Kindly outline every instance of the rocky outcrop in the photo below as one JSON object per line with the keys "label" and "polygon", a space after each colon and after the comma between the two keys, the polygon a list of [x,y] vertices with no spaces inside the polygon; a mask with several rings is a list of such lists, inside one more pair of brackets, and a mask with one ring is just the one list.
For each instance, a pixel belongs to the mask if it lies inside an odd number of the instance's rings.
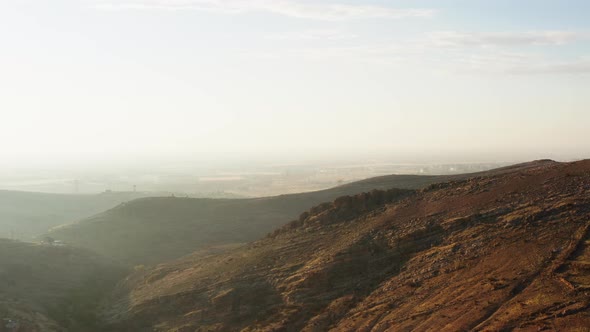
{"label": "rocky outcrop", "polygon": [[369,192],[353,195],[342,196],[337,198],[332,202],[323,203],[313,207],[308,211],[302,213],[298,219],[289,223],[283,227],[276,230],[269,236],[275,237],[281,234],[295,229],[302,228],[309,231],[312,228],[335,223],[339,223],[349,221],[357,217],[371,212],[375,212],[386,205],[405,198],[415,193],[416,191],[400,189],[378,190],[376,189]]}

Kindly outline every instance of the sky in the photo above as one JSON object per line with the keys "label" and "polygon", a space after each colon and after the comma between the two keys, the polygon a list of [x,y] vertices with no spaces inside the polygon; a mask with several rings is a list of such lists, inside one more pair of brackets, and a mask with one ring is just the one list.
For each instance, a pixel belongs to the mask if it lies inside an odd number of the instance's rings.
{"label": "sky", "polygon": [[588,1],[546,0],[406,0],[330,0],[4,0],[0,2],[0,149],[2,165],[62,165],[159,160],[257,159],[379,155],[409,159],[449,155],[458,160],[522,160],[545,157],[566,159],[590,157],[590,26]]}

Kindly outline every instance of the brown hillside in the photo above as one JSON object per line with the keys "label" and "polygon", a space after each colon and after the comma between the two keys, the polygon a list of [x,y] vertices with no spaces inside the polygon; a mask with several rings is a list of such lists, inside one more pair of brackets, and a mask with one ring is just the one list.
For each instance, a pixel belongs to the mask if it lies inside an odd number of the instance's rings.
{"label": "brown hillside", "polygon": [[590,161],[563,164],[543,162],[531,163],[525,168],[511,168],[465,180],[436,184],[414,193],[400,192],[396,195],[379,192],[338,199],[334,203],[321,205],[269,236],[243,247],[218,255],[188,257],[129,278],[119,291],[116,302],[103,312],[113,330],[158,331],[449,331],[553,330],[584,331],[590,324]]}
{"label": "brown hillside", "polygon": [[[298,216],[303,211],[314,205],[333,200],[339,196],[352,195],[377,189],[383,190],[392,188],[409,189],[419,189],[437,182],[469,178],[473,174],[445,176],[391,175],[368,179],[321,191],[250,199],[200,199],[173,197],[147,198],[135,200],[77,223],[54,229],[49,235],[74,246],[86,248],[130,265],[147,264],[154,264],[177,258],[207,247],[250,242],[260,238]],[[540,164],[552,164],[551,160],[522,164],[485,172],[479,174],[493,174],[527,168]]]}

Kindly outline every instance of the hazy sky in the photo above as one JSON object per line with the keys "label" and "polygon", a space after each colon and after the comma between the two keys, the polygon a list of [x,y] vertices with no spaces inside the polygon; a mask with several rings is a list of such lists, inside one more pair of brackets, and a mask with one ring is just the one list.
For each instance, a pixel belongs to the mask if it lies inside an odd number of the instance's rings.
{"label": "hazy sky", "polygon": [[3,164],[32,164],[180,158],[217,156],[354,154],[368,151],[392,155],[440,153],[510,155],[590,157],[590,1],[522,0],[430,0],[384,1],[224,0],[1,0],[0,7],[0,149]]}

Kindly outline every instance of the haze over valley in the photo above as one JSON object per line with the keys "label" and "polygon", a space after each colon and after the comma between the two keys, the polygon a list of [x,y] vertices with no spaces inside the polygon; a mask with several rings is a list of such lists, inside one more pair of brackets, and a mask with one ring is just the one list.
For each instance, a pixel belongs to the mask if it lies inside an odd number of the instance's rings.
{"label": "haze over valley", "polygon": [[0,332],[207,332],[590,331],[590,54],[590,2],[581,0],[96,0],[4,0],[0,2]]}

